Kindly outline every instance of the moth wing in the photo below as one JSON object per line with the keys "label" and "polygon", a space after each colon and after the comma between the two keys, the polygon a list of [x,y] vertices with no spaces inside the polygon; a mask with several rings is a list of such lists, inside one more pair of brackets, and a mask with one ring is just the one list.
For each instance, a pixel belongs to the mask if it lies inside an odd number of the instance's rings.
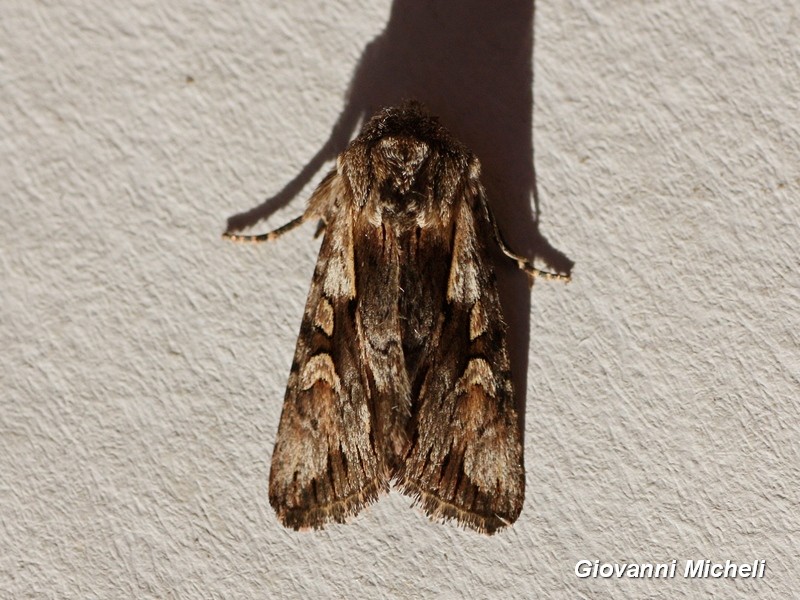
{"label": "moth wing", "polygon": [[388,489],[388,474],[383,455],[376,451],[367,385],[359,365],[358,347],[352,310],[355,294],[352,223],[345,209],[337,214],[335,210],[328,222],[306,305],[288,384],[271,464],[269,491],[270,502],[282,524],[295,529],[320,528],[330,521],[343,522]]}
{"label": "moth wing", "polygon": [[524,497],[524,475],[521,436],[512,385],[501,309],[494,275],[485,241],[494,238],[482,189],[478,184],[474,199],[461,201],[456,210],[449,279],[447,283],[446,304],[431,342],[429,363],[414,411],[415,437],[398,476],[399,487],[414,497],[431,519],[456,519],[463,525],[488,533],[515,521],[521,510]]}

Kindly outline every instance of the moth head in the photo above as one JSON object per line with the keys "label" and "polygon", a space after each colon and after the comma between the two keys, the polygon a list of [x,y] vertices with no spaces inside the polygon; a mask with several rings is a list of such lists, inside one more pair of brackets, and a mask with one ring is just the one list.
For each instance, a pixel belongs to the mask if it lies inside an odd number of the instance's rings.
{"label": "moth head", "polygon": [[380,218],[416,214],[423,209],[423,201],[430,199],[432,178],[430,171],[431,148],[427,142],[411,134],[400,133],[381,137],[368,143],[359,143],[358,139],[340,156],[338,168],[348,183],[356,204],[360,207],[370,206]]}
{"label": "moth head", "polygon": [[452,137],[436,118],[428,114],[418,102],[407,102],[398,106],[382,110],[366,123],[361,133],[339,157],[338,170],[352,193],[351,198],[360,209],[366,209],[370,221],[376,224],[385,218],[399,223],[430,223],[440,213],[448,211],[457,190],[462,188],[472,156],[469,151]]}

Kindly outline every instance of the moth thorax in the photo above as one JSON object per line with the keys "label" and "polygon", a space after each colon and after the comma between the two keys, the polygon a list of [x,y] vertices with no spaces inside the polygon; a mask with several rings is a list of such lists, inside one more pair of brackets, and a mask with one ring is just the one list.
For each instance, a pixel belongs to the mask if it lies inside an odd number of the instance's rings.
{"label": "moth thorax", "polygon": [[406,136],[389,136],[381,139],[373,151],[373,165],[378,185],[378,209],[383,218],[399,222],[407,221],[414,222],[420,217],[420,212],[424,211],[430,183],[425,169],[429,153],[429,145],[417,138]]}

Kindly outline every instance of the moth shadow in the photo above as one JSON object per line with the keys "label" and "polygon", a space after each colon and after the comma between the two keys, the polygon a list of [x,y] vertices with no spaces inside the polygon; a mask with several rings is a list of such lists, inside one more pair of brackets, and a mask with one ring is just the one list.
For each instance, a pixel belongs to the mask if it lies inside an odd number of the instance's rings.
{"label": "moth shadow", "polygon": [[[468,146],[481,160],[483,181],[493,213],[508,244],[517,253],[539,258],[554,270],[570,273],[574,262],[548,242],[538,229],[539,201],[537,193],[532,141],[534,20],[535,4],[532,0],[508,0],[499,4],[480,0],[448,0],[434,3],[426,0],[395,0],[385,29],[366,46],[355,69],[344,106],[326,141],[300,172],[279,191],[256,207],[228,218],[228,232],[252,226],[292,200],[326,164],[343,151],[364,120],[383,107],[399,104],[404,99],[416,99],[425,105],[455,137]],[[524,427],[531,306],[531,293],[526,276],[505,258],[496,259],[500,299],[508,327],[508,343],[518,410]]]}

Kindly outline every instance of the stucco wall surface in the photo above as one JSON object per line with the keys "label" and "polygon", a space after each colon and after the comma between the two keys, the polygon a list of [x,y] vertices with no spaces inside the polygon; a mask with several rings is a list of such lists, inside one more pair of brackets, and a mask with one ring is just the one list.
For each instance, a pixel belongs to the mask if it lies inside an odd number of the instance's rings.
{"label": "stucco wall surface", "polygon": [[[0,598],[791,598],[800,587],[800,262],[797,251],[800,217],[800,10],[793,0],[656,0],[644,3],[601,0],[497,4],[496,13],[471,20],[480,4],[398,1],[345,1],[133,2],[3,0],[0,12],[0,301]],[[309,534],[280,527],[266,499],[269,464],[292,354],[319,242],[310,223],[268,246],[239,246],[219,239],[228,218],[257,211],[259,232],[294,218],[361,115],[391,94],[419,95],[484,159],[490,190],[517,189],[515,200],[495,192],[491,201],[514,247],[533,251],[534,213],[542,239],[576,264],[570,285],[538,280],[531,291],[512,265],[499,264],[509,313],[515,379],[525,412],[526,502],[517,524],[491,538],[428,520],[393,491],[348,524]],[[702,560],[768,563],[762,579],[580,579],[573,570],[580,559],[613,563]],[[520,25],[506,45],[487,34]],[[410,32],[428,32],[423,42],[403,45]],[[289,192],[279,193],[299,172],[305,174]],[[523,195],[533,180],[538,202]],[[349,126],[329,134],[346,113]]]}

